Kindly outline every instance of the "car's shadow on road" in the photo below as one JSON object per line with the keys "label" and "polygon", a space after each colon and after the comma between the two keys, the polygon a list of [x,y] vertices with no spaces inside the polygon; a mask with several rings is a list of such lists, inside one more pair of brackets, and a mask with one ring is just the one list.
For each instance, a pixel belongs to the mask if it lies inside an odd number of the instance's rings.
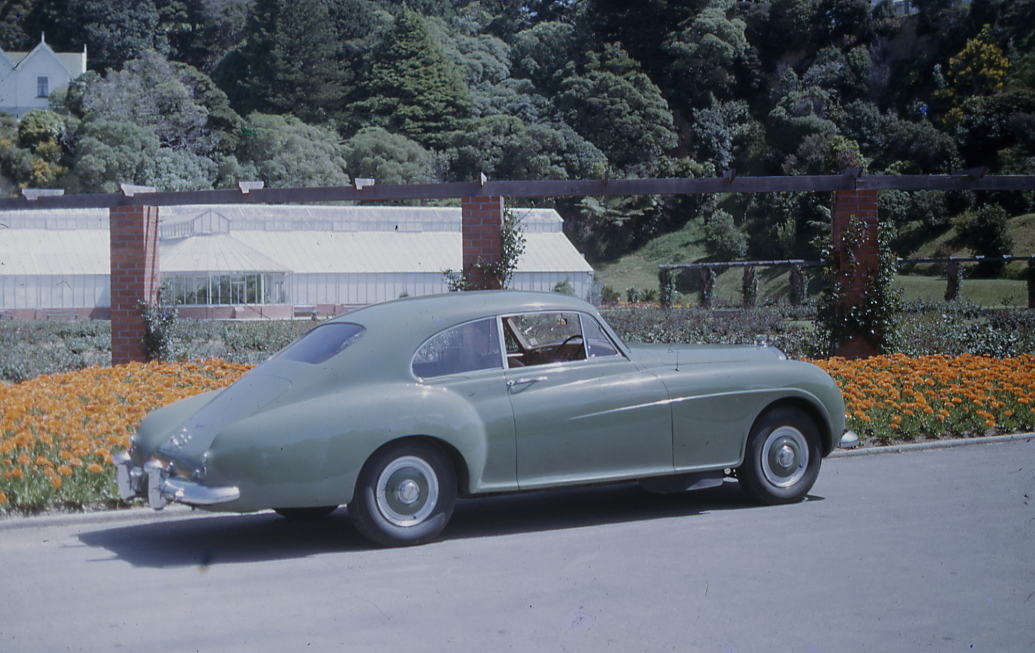
{"label": "car's shadow on road", "polygon": [[[286,520],[272,513],[187,517],[82,532],[78,537],[85,545],[107,549],[117,558],[137,566],[156,567],[210,566],[223,564],[300,558],[323,553],[368,550],[374,548],[354,529],[343,507],[326,518],[313,521]],[[744,496],[735,483],[727,483],[722,487],[693,492],[663,495],[649,494],[633,483],[619,485],[553,490],[459,501],[451,521],[441,538],[447,540],[515,534],[698,515],[711,512],[758,507]],[[809,496],[811,502],[823,497]]]}

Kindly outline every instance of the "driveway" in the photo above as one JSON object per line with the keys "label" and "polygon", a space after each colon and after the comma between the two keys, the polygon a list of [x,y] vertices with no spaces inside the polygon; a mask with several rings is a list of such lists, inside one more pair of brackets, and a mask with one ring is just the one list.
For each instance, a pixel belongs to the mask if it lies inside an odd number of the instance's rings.
{"label": "driveway", "polygon": [[298,525],[271,514],[212,516],[185,510],[0,522],[0,652],[104,650],[205,651],[707,651],[719,653],[759,651],[985,651],[999,653],[1035,649],[1035,440],[927,451],[827,459],[809,500],[792,506],[756,507],[745,500],[734,483],[696,493],[653,497],[631,484],[462,501],[442,541],[421,547],[391,550],[369,549],[340,510],[325,521]]}

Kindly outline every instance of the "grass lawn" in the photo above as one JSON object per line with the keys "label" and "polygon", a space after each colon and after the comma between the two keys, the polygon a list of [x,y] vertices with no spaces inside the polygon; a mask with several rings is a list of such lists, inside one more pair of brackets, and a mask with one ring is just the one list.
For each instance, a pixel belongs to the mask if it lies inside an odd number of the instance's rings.
{"label": "grass lawn", "polygon": [[[1027,286],[1025,281],[1010,279],[965,279],[961,292],[962,299],[981,306],[994,307],[1027,307]],[[903,289],[903,297],[904,301],[928,300],[943,301],[946,287],[946,278],[942,277],[911,275],[900,275],[896,281],[896,285]]]}
{"label": "grass lawn", "polygon": [[[693,262],[705,259],[707,255],[702,243],[701,224],[693,222],[676,231],[656,237],[639,249],[614,261],[596,265],[596,278],[603,284],[615,289],[624,297],[626,289],[658,289],[657,269],[660,264]],[[979,305],[997,307],[1022,307],[1027,305],[1027,290],[1024,279],[1027,263],[1015,262],[1007,266],[1002,279],[964,279],[962,298]],[[919,265],[897,279],[906,301],[921,300],[942,301],[945,291],[944,266]],[[759,302],[769,298],[780,300],[787,296],[789,273],[781,268],[756,269]],[[1009,231],[1014,243],[1014,252],[1019,255],[1035,254],[1035,213],[1010,218]],[[951,245],[956,231],[951,230],[929,241],[907,256],[924,257],[971,256],[972,251]],[[739,304],[741,300],[742,269],[730,269],[715,278],[715,298],[721,302]],[[698,284],[695,272],[686,272],[681,279],[678,288],[682,294],[674,299],[696,303]],[[818,291],[817,284],[811,284],[810,295]]]}

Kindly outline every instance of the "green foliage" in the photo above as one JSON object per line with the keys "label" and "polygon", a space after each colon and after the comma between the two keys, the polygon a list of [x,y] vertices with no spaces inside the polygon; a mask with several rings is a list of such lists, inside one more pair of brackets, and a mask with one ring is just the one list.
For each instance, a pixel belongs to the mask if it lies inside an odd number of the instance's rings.
{"label": "green foliage", "polygon": [[[975,211],[967,211],[955,223],[957,234],[957,244],[969,247],[976,255],[987,256],[1000,256],[1012,253],[1013,243],[1007,229],[1008,216],[1000,205],[991,204],[983,206]],[[1003,269],[1004,261],[981,261],[975,274],[981,276],[996,275]]]}
{"label": "green foliage", "polygon": [[339,186],[348,184],[347,166],[344,147],[339,144],[337,136],[327,129],[309,125],[291,115],[279,116],[254,113],[249,115],[242,130],[242,139],[238,154],[241,164],[246,167],[245,178],[262,179],[268,187]]}
{"label": "green foliage", "polygon": [[448,152],[452,176],[459,180],[477,179],[482,172],[493,178],[506,179],[549,179],[582,178],[590,175],[606,162],[604,155],[592,145],[566,126],[559,128],[543,125],[528,126],[515,116],[497,115],[470,121],[467,129],[452,136]]}
{"label": "green foliage", "polygon": [[64,187],[73,193],[117,192],[119,182],[147,184],[151,181],[151,172],[160,145],[157,137],[152,130],[137,125],[132,122],[102,118],[84,122],[77,133],[77,146],[69,173],[64,177]]}
{"label": "green foliage", "polygon": [[167,0],[157,4],[159,12],[159,24],[169,43],[169,58],[209,73],[222,56],[233,46],[243,39],[247,20],[253,0]]}
{"label": "green foliage", "polygon": [[55,143],[63,136],[65,122],[63,117],[51,111],[37,109],[27,112],[20,120],[18,126],[18,146],[25,148],[35,148],[41,144],[50,142]]}
{"label": "green foliage", "polygon": [[575,293],[568,277],[563,280],[555,284],[552,290],[553,292],[570,296],[574,296]]}
{"label": "green foliage", "polygon": [[710,0],[707,5],[679,30],[672,33],[665,45],[665,50],[672,56],[671,72],[674,82],[673,91],[696,107],[708,104],[709,98],[728,97],[735,83],[735,69],[745,58],[749,45],[745,35],[745,22],[730,15],[734,3],[727,0]]}
{"label": "green foliage", "polygon": [[627,173],[651,174],[657,167],[658,160],[677,143],[671,111],[658,88],[619,45],[608,43],[600,53],[591,52],[583,69],[564,78],[555,102],[565,120],[606,155],[612,167]]}
{"label": "green foliage", "polygon": [[723,172],[731,167],[740,170],[750,169],[763,156],[765,135],[763,126],[752,118],[748,104],[742,100],[730,102],[716,102],[705,108],[693,110],[691,132],[693,136],[693,144],[697,160],[713,162],[716,170]]}
{"label": "green foliage", "polygon": [[876,238],[877,259],[875,268],[865,274],[866,281],[859,301],[851,303],[847,301],[853,279],[857,275],[861,261],[860,248],[869,240],[868,227],[862,219],[852,216],[842,236],[842,246],[838,248],[830,245],[827,256],[828,285],[824,290],[817,305],[816,330],[820,342],[829,348],[828,353],[835,352],[838,347],[857,337],[865,339],[880,353],[892,353],[897,345],[897,314],[901,305],[900,292],[893,286],[897,267],[896,257],[891,249],[891,231],[886,224],[878,224]]}
{"label": "green foliage", "polygon": [[743,258],[747,251],[747,235],[739,229],[730,213],[721,209],[714,212],[708,219],[704,226],[704,237],[705,247],[713,259],[721,261],[729,261]]}
{"label": "green foliage", "polygon": [[370,66],[360,83],[359,93],[363,97],[350,105],[350,123],[355,126],[376,125],[406,136],[425,146],[441,145],[448,135],[461,129],[462,119],[468,116],[470,109],[470,96],[460,71],[446,56],[439,45],[432,39],[422,16],[404,9],[395,19],[394,25],[370,55]]}
{"label": "green foliage", "polygon": [[256,0],[248,24],[246,37],[239,56],[227,60],[220,73],[220,80],[235,106],[242,114],[257,111],[282,114],[289,113],[307,121],[322,121],[338,113],[345,94],[344,78],[338,60],[337,33],[324,0]]}
{"label": "green foliage", "polygon": [[545,93],[552,94],[558,89],[564,77],[564,72],[569,63],[577,59],[578,54],[576,50],[577,43],[574,25],[558,22],[542,22],[529,29],[517,33],[513,38],[512,48],[513,76],[531,80],[537,89]]}
{"label": "green foliage", "polygon": [[143,339],[148,361],[171,361],[176,359],[176,353],[172,339],[172,330],[178,316],[178,311],[175,305],[170,305],[164,298],[166,293],[163,288],[158,302],[151,302],[139,301],[139,308],[143,317],[145,330]]}
{"label": "green foliage", "polygon": [[46,320],[28,322],[1,320],[0,325],[0,379],[17,382],[45,374],[81,369],[93,365],[111,365],[110,341],[110,323],[105,321],[81,321],[67,322]]}
{"label": "green foliage", "polygon": [[610,286],[604,285],[601,290],[601,301],[603,305],[608,306],[616,305],[620,300],[620,293]]}
{"label": "green foliage", "polygon": [[399,134],[394,134],[380,127],[366,127],[344,143],[342,154],[352,175],[356,177],[373,178],[382,184],[428,183],[436,180],[436,157],[419,144]]}
{"label": "green foliage", "polygon": [[120,68],[125,61],[139,57],[149,50],[168,52],[168,43],[164,31],[159,29],[160,15],[154,0],[40,0],[26,18],[25,24],[26,32],[35,39],[42,32],[46,33],[48,43],[57,51],[81,51],[85,45],[88,52],[88,64],[92,70],[101,71]]}
{"label": "green foliage", "polygon": [[176,69],[158,53],[146,51],[141,58],[129,61],[121,71],[110,71],[86,93],[83,103],[84,114],[90,118],[129,122],[139,127],[151,129],[162,146],[202,153],[212,151],[214,136],[207,124],[207,109],[195,101],[190,89],[180,80]]}

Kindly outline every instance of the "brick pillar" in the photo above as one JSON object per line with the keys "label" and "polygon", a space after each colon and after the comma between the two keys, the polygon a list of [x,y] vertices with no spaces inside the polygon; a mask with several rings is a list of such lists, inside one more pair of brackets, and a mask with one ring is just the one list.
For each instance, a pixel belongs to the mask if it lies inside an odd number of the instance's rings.
{"label": "brick pillar", "polygon": [[[846,311],[852,306],[861,304],[870,279],[876,273],[878,266],[878,219],[876,189],[834,192],[832,219],[832,241],[840,273],[851,273],[839,311]],[[861,335],[856,335],[843,342],[835,343],[834,351],[836,355],[853,359],[877,354],[875,347]],[[862,220],[866,226],[862,241],[856,245],[854,261],[844,254],[844,235],[852,217]]]}
{"label": "brick pillar", "polygon": [[498,281],[490,275],[486,275],[474,266],[478,263],[493,263],[501,260],[502,250],[503,198],[496,196],[463,197],[461,201],[462,210],[463,272],[469,281],[471,289],[496,289],[500,287]]}
{"label": "brick pillar", "polygon": [[142,341],[145,330],[144,321],[139,305],[140,301],[157,302],[159,285],[158,234],[158,221],[159,209],[155,206],[115,206],[109,210],[110,236],[110,290],[111,300],[112,364],[118,364],[134,361],[146,361],[146,351]]}

